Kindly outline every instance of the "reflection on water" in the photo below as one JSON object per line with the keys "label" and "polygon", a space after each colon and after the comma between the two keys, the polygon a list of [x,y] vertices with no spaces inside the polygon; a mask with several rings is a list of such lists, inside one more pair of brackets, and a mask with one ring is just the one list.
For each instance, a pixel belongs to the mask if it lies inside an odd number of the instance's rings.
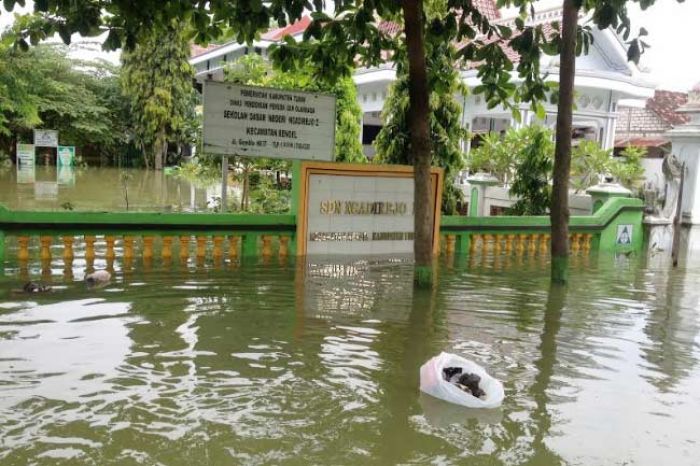
{"label": "reflection on water", "polygon": [[62,210],[68,207],[74,210],[95,211],[118,211],[127,210],[128,199],[128,210],[157,211],[201,211],[207,209],[207,202],[211,203],[212,196],[219,196],[216,186],[206,187],[193,184],[186,180],[151,170],[107,168],[92,167],[73,170],[71,177],[57,171],[55,166],[36,166],[35,179],[32,183],[18,183],[17,174],[14,168],[0,169],[0,204],[14,210]]}
{"label": "reflection on water", "polygon": [[[0,464],[54,464],[58,458],[74,464],[437,464],[696,464],[699,455],[700,397],[698,290],[700,267],[691,263],[675,271],[632,258],[601,258],[575,264],[569,288],[549,287],[546,261],[508,264],[506,258],[471,261],[461,257],[441,265],[439,286],[433,291],[413,290],[410,264],[365,261],[341,264],[242,265],[238,268],[178,268],[155,272],[135,267],[126,275],[118,263],[112,285],[90,292],[79,282],[67,282],[50,295],[29,296],[11,293],[18,285],[16,268],[0,279]],[[501,409],[484,411],[453,406],[418,393],[418,367],[441,350],[455,352],[476,361],[505,383],[506,399]]]}

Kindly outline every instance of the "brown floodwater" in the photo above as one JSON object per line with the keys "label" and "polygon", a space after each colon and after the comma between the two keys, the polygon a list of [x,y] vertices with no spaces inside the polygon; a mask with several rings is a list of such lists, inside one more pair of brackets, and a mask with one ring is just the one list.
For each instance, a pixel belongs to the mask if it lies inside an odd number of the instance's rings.
{"label": "brown floodwater", "polygon": [[33,182],[18,175],[14,167],[0,167],[0,204],[14,210],[61,210],[68,209],[86,211],[105,211],[128,210],[139,211],[204,211],[213,205],[213,198],[221,195],[216,183],[194,183],[185,179],[150,170],[140,169],[126,169],[103,167],[90,167],[58,172],[55,166],[46,166],[38,165],[35,170]]}
{"label": "brown floodwater", "polygon": [[[700,285],[700,261],[691,258],[674,271],[665,260],[628,257],[573,258],[570,286],[550,289],[547,260],[498,257],[461,257],[441,262],[437,287],[432,291],[413,290],[411,264],[382,260],[223,264],[123,264],[118,258],[109,287],[89,290],[82,281],[87,267],[80,244],[70,268],[63,265],[58,244],[49,269],[32,262],[27,269],[19,268],[11,238],[4,274],[0,273],[0,465],[194,465],[359,464],[696,465],[700,460]],[[16,184],[13,171],[0,172],[0,203],[15,209],[62,209],[65,202],[80,210],[117,210],[126,208],[119,169],[91,169],[77,172],[74,185],[59,186],[54,198],[50,187]],[[493,410],[472,410],[444,403],[419,393],[419,366],[441,351],[457,353],[482,365],[506,386],[503,407]],[[205,210],[209,194],[184,180],[133,170],[127,181],[131,210]],[[54,285],[52,293],[29,295],[15,292],[26,279],[41,279]],[[37,168],[37,182],[56,180],[55,170]],[[105,268],[103,240],[98,239],[95,269]]]}
{"label": "brown floodwater", "polygon": [[[161,266],[125,268],[117,261],[113,283],[101,290],[88,290],[81,281],[86,263],[78,256],[67,279],[59,259],[51,269],[54,292],[30,296],[13,293],[23,273],[38,279],[38,266],[21,271],[10,261],[0,282],[0,464],[86,464],[373,464],[694,465],[700,457],[700,321],[698,314],[700,263],[689,263],[674,271],[661,261],[652,265],[638,257],[575,258],[568,288],[549,288],[547,262],[494,258],[470,261],[462,256],[440,266],[438,287],[432,292],[413,290],[411,265],[399,262],[309,263]],[[479,363],[504,383],[506,396],[501,409],[473,410],[444,403],[419,393],[419,366],[441,351],[454,352]]]}

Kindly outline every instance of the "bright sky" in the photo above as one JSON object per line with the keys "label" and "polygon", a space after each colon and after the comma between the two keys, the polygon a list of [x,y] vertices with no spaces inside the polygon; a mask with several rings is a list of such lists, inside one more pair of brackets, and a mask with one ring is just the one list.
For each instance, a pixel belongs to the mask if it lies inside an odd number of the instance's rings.
{"label": "bright sky", "polygon": [[631,20],[635,31],[640,27],[644,27],[650,32],[646,41],[651,46],[644,54],[642,58],[642,65],[648,67],[653,81],[657,83],[660,88],[683,91],[689,90],[692,86],[700,81],[700,58],[697,53],[697,45],[700,40],[700,0],[687,0],[683,3],[679,3],[674,0],[657,0],[656,4],[645,11],[641,11],[636,4],[630,7]]}
{"label": "bright sky", "polygon": [[[648,68],[651,81],[657,83],[660,88],[673,90],[686,91],[700,81],[700,59],[694,51],[700,39],[700,0],[687,0],[683,3],[679,3],[675,0],[657,0],[655,5],[645,11],[641,11],[636,4],[631,4],[629,8],[634,32],[640,27],[645,27],[650,33],[646,40],[651,46],[642,57],[642,66]],[[118,54],[104,54],[98,51],[89,52],[83,51],[74,51],[73,54],[82,58],[101,56],[115,62],[118,61]],[[13,14],[7,14],[0,6],[0,28],[3,29],[13,21]],[[542,4],[547,6],[562,4],[557,0],[543,0]],[[33,3],[28,1],[27,8]]]}

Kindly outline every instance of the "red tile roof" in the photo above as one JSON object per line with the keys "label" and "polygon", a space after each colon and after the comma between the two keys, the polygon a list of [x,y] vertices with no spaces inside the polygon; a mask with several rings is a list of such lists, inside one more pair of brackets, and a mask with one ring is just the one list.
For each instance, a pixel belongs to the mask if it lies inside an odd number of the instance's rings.
{"label": "red tile roof", "polygon": [[222,46],[218,44],[210,44],[205,47],[200,46],[196,44],[191,44],[190,49],[190,58],[193,58],[218,48]]}
{"label": "red tile roof", "polygon": [[629,138],[625,137],[616,137],[615,141],[614,146],[619,148],[620,147],[632,146],[639,147],[660,147],[670,143],[670,141],[668,138],[660,137],[633,137]]}
{"label": "red tile roof", "polygon": [[[300,20],[285,27],[273,29],[263,34],[262,38],[267,40],[274,41],[280,40],[287,35],[294,35],[305,31],[311,22],[310,16],[305,16]],[[500,19],[500,12],[496,4],[495,0],[473,0],[474,6],[485,16],[490,20]],[[387,34],[392,35],[402,32],[402,26],[396,22],[390,21],[381,21],[378,26],[381,31]]]}
{"label": "red tile roof", "polygon": [[679,125],[689,122],[689,116],[675,112],[677,109],[688,101],[688,97],[687,93],[660,90],[656,90],[654,96],[646,101],[646,108],[655,113],[663,121],[669,125]]}
{"label": "red tile roof", "polygon": [[473,5],[484,15],[491,21],[496,19],[500,19],[501,15],[499,10],[494,0],[473,0]]}
{"label": "red tile roof", "polygon": [[615,142],[616,147],[631,145],[646,147],[659,147],[670,142],[665,133],[674,126],[681,125],[689,121],[688,116],[675,111],[686,103],[688,98],[686,93],[661,90],[656,90],[654,96],[648,99],[644,108],[628,107],[619,106],[616,127],[617,136]]}
{"label": "red tile roof", "polygon": [[274,29],[270,30],[261,36],[263,39],[271,41],[277,41],[282,39],[286,36],[290,35],[294,35],[305,31],[310,24],[311,20],[310,16],[303,16],[300,20],[293,23],[284,27]]}
{"label": "red tile roof", "polygon": [[654,96],[647,100],[644,108],[628,107],[621,106],[618,110],[618,117],[616,125],[616,131],[621,138],[642,137],[655,137],[661,135],[675,126],[681,125],[689,121],[688,116],[675,111],[687,102],[687,94],[679,92],[656,90]]}

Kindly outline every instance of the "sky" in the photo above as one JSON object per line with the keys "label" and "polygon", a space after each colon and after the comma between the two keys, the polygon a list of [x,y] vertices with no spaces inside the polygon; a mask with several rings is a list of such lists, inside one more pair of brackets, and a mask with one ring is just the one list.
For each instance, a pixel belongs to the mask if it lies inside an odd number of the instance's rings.
{"label": "sky", "polygon": [[[639,27],[645,27],[650,34],[645,41],[651,46],[643,55],[641,64],[649,73],[649,80],[657,84],[659,88],[673,90],[686,91],[700,81],[700,55],[696,52],[700,39],[700,0],[687,0],[683,3],[679,3],[675,0],[657,0],[655,5],[642,12],[636,4],[630,4],[629,10],[634,32],[638,31]],[[114,62],[118,62],[118,53],[105,54],[98,50],[90,52],[83,50],[72,51],[72,54],[81,58],[102,57]],[[13,16],[0,8],[0,28],[3,29],[12,22]],[[540,3],[544,7],[561,5],[561,0],[544,0]],[[33,3],[28,0],[26,9]],[[81,39],[75,35],[74,41]]]}

